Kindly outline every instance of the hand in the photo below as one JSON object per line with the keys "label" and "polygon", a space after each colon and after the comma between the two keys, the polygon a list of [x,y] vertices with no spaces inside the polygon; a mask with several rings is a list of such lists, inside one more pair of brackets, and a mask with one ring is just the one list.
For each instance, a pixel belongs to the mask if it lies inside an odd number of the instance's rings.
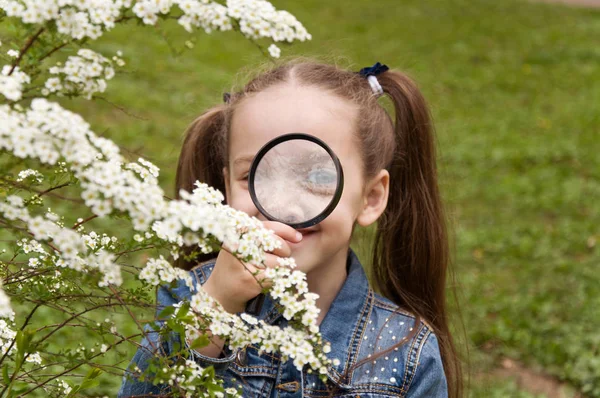
{"label": "hand", "polygon": [[[273,282],[265,277],[263,269],[246,263],[242,264],[240,260],[223,248],[219,253],[213,270],[210,276],[203,286],[204,291],[216,300],[230,313],[243,312],[248,301],[261,293],[262,289],[257,280],[262,281],[263,287],[270,287]],[[274,231],[276,236],[282,243],[281,247],[271,252],[266,254],[265,267],[273,268],[278,265],[277,259],[281,257],[288,257],[292,254],[288,242],[299,242],[302,238],[302,234],[286,224],[273,221],[264,221],[264,226]],[[261,271],[254,276],[250,272]]]}

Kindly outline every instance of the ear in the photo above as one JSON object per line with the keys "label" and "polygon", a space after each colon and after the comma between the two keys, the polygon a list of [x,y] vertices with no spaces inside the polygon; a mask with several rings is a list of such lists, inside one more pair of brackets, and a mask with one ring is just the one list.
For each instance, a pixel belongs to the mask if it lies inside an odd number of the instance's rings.
{"label": "ear", "polygon": [[358,225],[365,227],[376,221],[384,211],[387,205],[389,190],[389,172],[383,168],[380,172],[369,181],[364,191],[362,202],[362,208],[357,218]]}
{"label": "ear", "polygon": [[229,172],[227,167],[223,167],[222,171],[223,173],[224,182],[225,188],[225,193],[226,203],[229,203],[228,197],[229,199],[230,185]]}

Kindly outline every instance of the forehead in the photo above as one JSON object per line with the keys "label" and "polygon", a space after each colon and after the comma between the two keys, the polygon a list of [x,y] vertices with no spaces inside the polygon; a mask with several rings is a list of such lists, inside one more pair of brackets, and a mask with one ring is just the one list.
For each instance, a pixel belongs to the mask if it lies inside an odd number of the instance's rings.
{"label": "forehead", "polygon": [[262,146],[272,139],[284,134],[297,132],[311,134],[323,140],[336,154],[340,159],[356,155],[356,146],[354,142],[354,136],[357,108],[352,103],[324,90],[308,86],[298,86],[290,84],[281,84],[260,92],[248,98],[244,99],[236,109],[232,121],[229,142],[229,158],[231,163],[240,158],[255,156]]}

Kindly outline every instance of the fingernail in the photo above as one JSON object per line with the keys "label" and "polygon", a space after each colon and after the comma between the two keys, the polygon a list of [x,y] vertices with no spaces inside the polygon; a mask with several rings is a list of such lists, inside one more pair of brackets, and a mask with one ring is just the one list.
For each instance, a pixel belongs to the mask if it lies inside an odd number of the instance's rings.
{"label": "fingernail", "polygon": [[303,235],[299,232],[297,232],[296,235],[296,237],[298,241],[302,240]]}

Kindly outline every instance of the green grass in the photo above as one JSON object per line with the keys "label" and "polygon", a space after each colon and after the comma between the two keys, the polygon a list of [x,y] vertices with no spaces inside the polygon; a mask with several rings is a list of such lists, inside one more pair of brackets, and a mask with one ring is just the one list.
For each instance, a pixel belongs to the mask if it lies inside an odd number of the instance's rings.
{"label": "green grass", "polygon": [[[474,372],[487,372],[500,355],[515,358],[565,380],[591,396],[600,397],[600,289],[599,263],[600,165],[600,86],[595,84],[600,73],[600,11],[514,1],[493,2],[482,0],[376,1],[349,0],[342,2],[274,0],[274,6],[294,13],[313,35],[313,41],[282,48],[284,55],[306,55],[319,57],[358,69],[378,61],[407,72],[419,83],[432,108],[438,134],[440,181],[456,235],[456,262],[466,330],[471,343]],[[175,166],[185,126],[206,107],[219,102],[223,91],[229,91],[239,69],[265,61],[257,48],[234,33],[198,35],[196,46],[181,56],[173,55],[170,45],[183,49],[187,37],[181,27],[168,25],[158,34],[153,29],[118,28],[93,45],[107,52],[123,50],[130,71],[115,78],[104,97],[126,109],[127,114],[104,102],[63,102],[66,106],[83,114],[99,134],[103,133],[125,148],[141,154],[162,168],[161,183],[169,196],[173,191]],[[490,386],[475,385],[471,396],[530,396],[506,380]],[[115,391],[121,380],[113,379],[106,391]]]}

